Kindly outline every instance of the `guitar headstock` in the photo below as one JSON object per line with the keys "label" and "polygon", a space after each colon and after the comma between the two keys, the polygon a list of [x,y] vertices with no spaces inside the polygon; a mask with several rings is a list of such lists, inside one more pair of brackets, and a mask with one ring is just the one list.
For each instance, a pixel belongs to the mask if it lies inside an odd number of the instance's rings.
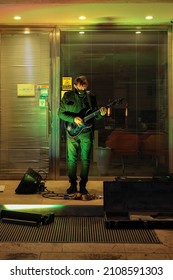
{"label": "guitar headstock", "polygon": [[116,98],[116,99],[112,101],[112,102],[107,105],[107,107],[109,107],[115,105],[121,105],[125,99],[126,98]]}

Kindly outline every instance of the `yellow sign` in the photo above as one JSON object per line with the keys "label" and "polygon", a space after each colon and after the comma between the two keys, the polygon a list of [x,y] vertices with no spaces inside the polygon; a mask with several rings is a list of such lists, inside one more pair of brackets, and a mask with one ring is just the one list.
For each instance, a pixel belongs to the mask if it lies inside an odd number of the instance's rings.
{"label": "yellow sign", "polygon": [[62,77],[62,90],[72,90],[72,77]]}
{"label": "yellow sign", "polygon": [[17,96],[35,96],[35,84],[17,84]]}

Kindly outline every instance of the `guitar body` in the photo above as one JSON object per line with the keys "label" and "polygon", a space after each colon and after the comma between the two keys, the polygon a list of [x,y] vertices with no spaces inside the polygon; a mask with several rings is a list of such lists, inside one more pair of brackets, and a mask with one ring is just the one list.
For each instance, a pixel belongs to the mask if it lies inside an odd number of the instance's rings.
{"label": "guitar body", "polygon": [[[83,124],[79,126],[74,123],[65,122],[65,128],[69,136],[73,138],[77,137],[82,131],[86,129],[91,128],[93,123],[91,120],[92,119],[99,113],[100,109],[97,110],[92,112],[90,109],[83,109],[82,111],[75,115],[74,114],[74,118],[78,116],[79,117],[83,120]],[[125,98],[118,98],[120,99],[116,99],[107,105],[106,108],[107,108],[116,104],[120,105],[124,99]]]}
{"label": "guitar body", "polygon": [[92,127],[92,122],[91,120],[85,121],[86,117],[90,115],[91,114],[92,114],[90,109],[86,110],[87,109],[84,109],[79,113],[75,115],[78,116],[83,119],[83,124],[79,126],[74,123],[65,122],[65,128],[67,132],[70,137],[75,137],[77,136],[84,130]]}

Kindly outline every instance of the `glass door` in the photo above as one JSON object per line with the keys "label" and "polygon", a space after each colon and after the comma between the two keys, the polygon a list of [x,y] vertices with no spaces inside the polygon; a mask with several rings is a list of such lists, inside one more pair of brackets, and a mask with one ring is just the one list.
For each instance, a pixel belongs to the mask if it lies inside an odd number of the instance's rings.
{"label": "glass door", "polygon": [[[106,175],[115,176],[123,175],[132,176],[151,176],[168,171],[168,100],[167,73],[167,30],[151,30],[143,28],[140,32],[136,32],[136,28],[128,30],[117,28],[117,30],[84,30],[80,32],[76,30],[61,31],[61,78],[66,77],[74,78],[79,75],[86,75],[89,81],[90,90],[96,95],[99,106],[103,106],[117,98],[124,98],[124,102],[119,106],[113,106],[110,110],[108,115],[100,121],[95,122],[95,137],[91,161],[90,176]],[[99,171],[96,153],[100,147],[104,149],[107,147],[111,148],[112,153],[106,173]],[[65,142],[65,134],[62,124],[61,129],[61,174],[65,176],[66,168],[65,161],[66,157]],[[106,156],[102,160],[104,163]]]}

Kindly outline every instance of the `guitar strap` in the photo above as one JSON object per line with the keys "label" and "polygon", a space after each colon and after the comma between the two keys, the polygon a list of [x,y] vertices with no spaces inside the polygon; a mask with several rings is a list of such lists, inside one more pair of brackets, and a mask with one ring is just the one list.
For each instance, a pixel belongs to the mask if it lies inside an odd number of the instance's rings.
{"label": "guitar strap", "polygon": [[[92,104],[91,105],[91,100],[90,91],[87,91],[87,97],[89,105],[91,111],[93,111]],[[92,126],[91,133],[91,134],[94,141],[94,123]]]}
{"label": "guitar strap", "polygon": [[90,109],[92,110],[92,107],[90,95],[90,91],[87,91],[87,97]]}

